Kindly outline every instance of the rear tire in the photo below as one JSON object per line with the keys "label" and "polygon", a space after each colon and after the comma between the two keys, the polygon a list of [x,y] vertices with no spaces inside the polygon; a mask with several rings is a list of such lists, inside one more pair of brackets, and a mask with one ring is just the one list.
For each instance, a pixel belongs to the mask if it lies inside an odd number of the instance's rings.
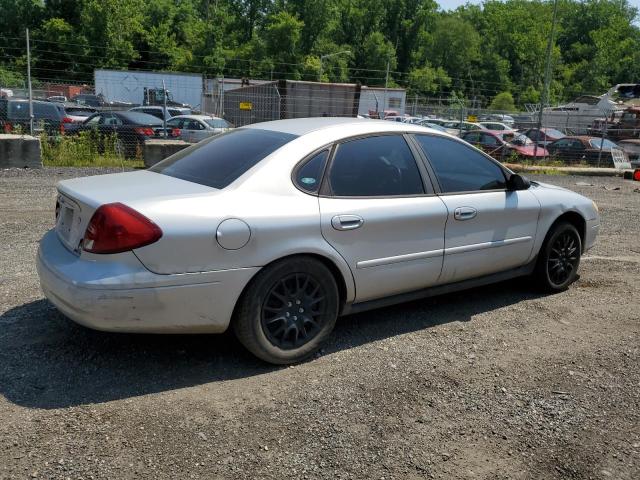
{"label": "rear tire", "polygon": [[571,224],[567,222],[560,222],[552,227],[547,236],[538,256],[536,268],[534,274],[537,284],[542,291],[553,293],[566,290],[576,278],[580,262],[582,247],[581,240],[578,230]]}
{"label": "rear tire", "polygon": [[282,260],[267,267],[257,274],[243,294],[235,311],[233,322],[233,329],[240,342],[253,354],[264,361],[275,364],[287,364],[300,362],[316,352],[333,329],[337,318],[339,302],[339,295],[335,279],[327,267],[319,261],[312,258],[300,256]]}

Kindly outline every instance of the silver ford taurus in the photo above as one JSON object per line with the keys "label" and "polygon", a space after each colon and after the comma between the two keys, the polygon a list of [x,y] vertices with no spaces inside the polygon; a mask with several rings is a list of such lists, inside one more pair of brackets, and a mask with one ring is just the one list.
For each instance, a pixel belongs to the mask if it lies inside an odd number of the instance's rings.
{"label": "silver ford taurus", "polygon": [[107,331],[169,333],[223,332],[231,325],[241,342],[260,359],[281,364],[300,361],[314,352],[333,329],[337,316],[529,274],[544,290],[561,291],[574,281],[582,254],[593,245],[600,225],[597,206],[590,200],[569,190],[526,180],[463,141],[443,133],[410,124],[381,121],[332,118],[308,118],[255,124],[209,138],[170,157],[148,170],[67,180],[59,183],[55,226],[41,241],[37,262],[43,292],[66,316],[88,327]]}

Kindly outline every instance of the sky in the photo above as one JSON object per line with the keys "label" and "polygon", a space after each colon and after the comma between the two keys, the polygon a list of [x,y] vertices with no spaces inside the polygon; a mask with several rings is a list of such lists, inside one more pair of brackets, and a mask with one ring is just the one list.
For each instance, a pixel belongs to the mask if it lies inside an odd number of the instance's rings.
{"label": "sky", "polygon": [[[480,0],[436,0],[439,5],[440,5],[442,9],[447,10],[452,10],[458,7],[467,3],[479,4],[483,2]],[[640,8],[640,0],[629,0],[629,3],[637,8]]]}

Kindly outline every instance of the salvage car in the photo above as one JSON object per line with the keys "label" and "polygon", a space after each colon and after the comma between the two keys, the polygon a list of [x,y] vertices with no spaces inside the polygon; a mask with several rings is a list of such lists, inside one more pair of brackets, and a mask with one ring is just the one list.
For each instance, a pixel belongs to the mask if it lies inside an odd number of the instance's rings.
{"label": "salvage car", "polygon": [[582,253],[594,245],[600,222],[596,203],[570,190],[527,180],[458,138],[434,130],[404,123],[346,118],[304,118],[252,124],[204,140],[165,159],[148,170],[64,180],[57,187],[56,226],[41,238],[36,264],[44,294],[64,315],[89,328],[119,332],[184,333],[220,333],[231,327],[243,345],[260,359],[280,365],[300,361],[317,351],[333,329],[338,316],[527,275],[537,287],[554,293],[565,289],[575,280]]}
{"label": "salvage car", "polygon": [[627,156],[623,149],[610,140],[598,137],[586,136],[566,136],[547,145],[547,148],[551,157],[560,160],[571,163],[584,163],[592,166],[605,167],[614,167],[615,163],[628,161]]}
{"label": "salvage car", "polygon": [[180,139],[190,143],[196,143],[208,137],[222,133],[229,130],[233,126],[228,122],[221,118],[205,115],[180,115],[167,120],[167,126],[173,129],[178,129],[180,132]]}
{"label": "salvage car", "polygon": [[523,160],[540,159],[550,155],[544,147],[536,147],[533,141],[524,135],[515,133],[510,131],[472,131],[462,135],[462,139],[481,149],[494,158],[501,160],[514,160]]}

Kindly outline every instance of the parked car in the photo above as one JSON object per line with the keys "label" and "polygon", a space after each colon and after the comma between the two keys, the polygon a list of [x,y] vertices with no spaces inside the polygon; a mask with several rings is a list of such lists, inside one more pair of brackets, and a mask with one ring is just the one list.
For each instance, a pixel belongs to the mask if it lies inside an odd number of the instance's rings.
{"label": "parked car", "polygon": [[105,106],[106,103],[102,95],[88,94],[80,94],[73,96],[70,100],[71,102],[98,108]]}
{"label": "parked car", "polygon": [[64,103],[68,101],[66,96],[58,95],[53,95],[55,96],[50,96],[45,99],[50,102]]}
{"label": "parked car", "polygon": [[511,126],[507,125],[504,123],[498,122],[482,121],[478,124],[489,130],[500,131],[506,131],[515,132]]}
{"label": "parked car", "polygon": [[567,136],[549,144],[547,147],[550,155],[554,158],[569,162],[580,162],[595,166],[610,167],[614,167],[614,161],[624,161],[628,160],[623,150],[615,143],[607,139],[589,136]]}
{"label": "parked car", "polygon": [[64,180],[58,183],[56,226],[41,239],[36,265],[44,294],[66,316],[88,327],[119,332],[221,333],[231,327],[243,345],[263,360],[282,365],[303,360],[317,351],[332,331],[338,316],[526,275],[539,287],[554,293],[566,289],[576,277],[581,255],[594,245],[600,222],[596,203],[574,192],[525,179],[461,140],[419,126],[382,121],[322,117],[292,119],[249,125],[209,138],[170,157],[147,170]]}
{"label": "parked car", "polygon": [[448,133],[446,128],[438,124],[436,124],[428,122],[420,122],[418,125],[428,128],[430,128],[441,132]]}
{"label": "parked car", "polygon": [[90,116],[97,112],[98,110],[97,108],[79,104],[71,103],[65,103],[63,104],[66,116],[71,119],[73,123],[81,123],[87,119]]}
{"label": "parked car", "polygon": [[449,121],[442,126],[447,130],[447,132],[455,136],[459,136],[468,131],[479,130],[486,130],[483,126],[477,123],[470,122],[464,121]]}
{"label": "parked car", "polygon": [[192,111],[188,108],[176,107],[169,107],[165,108],[161,106],[143,106],[139,107],[135,107],[128,110],[134,112],[139,112],[151,115],[162,120],[166,119],[167,120],[174,117],[182,115],[191,115]]}
{"label": "parked car", "polygon": [[521,132],[534,142],[536,142],[538,145],[545,146],[554,141],[565,137],[565,134],[560,131],[556,129],[543,127],[539,129],[535,128],[530,128]]}
{"label": "parked car", "polygon": [[487,114],[479,116],[481,121],[491,121],[500,122],[505,124],[513,128],[515,121],[514,117],[510,115],[504,114]]}
{"label": "parked car", "polygon": [[125,111],[102,111],[92,115],[83,122],[78,124],[71,124],[67,130],[67,134],[76,135],[84,131],[94,131],[102,139],[109,136],[116,136],[116,142],[115,148],[118,152],[127,157],[135,157],[137,153],[142,147],[145,140],[152,138],[162,138],[167,137],[178,138],[180,134],[179,130],[169,128],[165,131],[162,121],[153,116],[141,112]]}
{"label": "parked car", "polygon": [[[44,101],[33,100],[33,120],[34,134],[45,133],[48,135],[57,135],[63,132],[72,119],[66,116],[64,108],[61,104]],[[9,98],[7,99],[0,99],[0,131],[7,133],[18,131],[29,133],[30,127],[29,101],[25,99]]]}
{"label": "parked car", "polygon": [[167,126],[176,129],[180,129],[180,139],[192,143],[196,143],[208,137],[222,133],[232,128],[231,124],[225,120],[217,117],[204,115],[180,115],[167,120]]}
{"label": "parked car", "polygon": [[482,150],[496,159],[507,161],[514,155],[521,159],[534,159],[543,158],[549,155],[546,149],[542,147],[535,148],[535,144],[531,140],[525,136],[520,134],[514,134],[509,131],[471,131],[462,135],[462,139]]}
{"label": "parked car", "polygon": [[451,120],[449,120],[438,118],[426,118],[428,119],[424,119],[417,123],[419,124],[426,123],[424,122],[442,126],[447,123],[451,122]]}

